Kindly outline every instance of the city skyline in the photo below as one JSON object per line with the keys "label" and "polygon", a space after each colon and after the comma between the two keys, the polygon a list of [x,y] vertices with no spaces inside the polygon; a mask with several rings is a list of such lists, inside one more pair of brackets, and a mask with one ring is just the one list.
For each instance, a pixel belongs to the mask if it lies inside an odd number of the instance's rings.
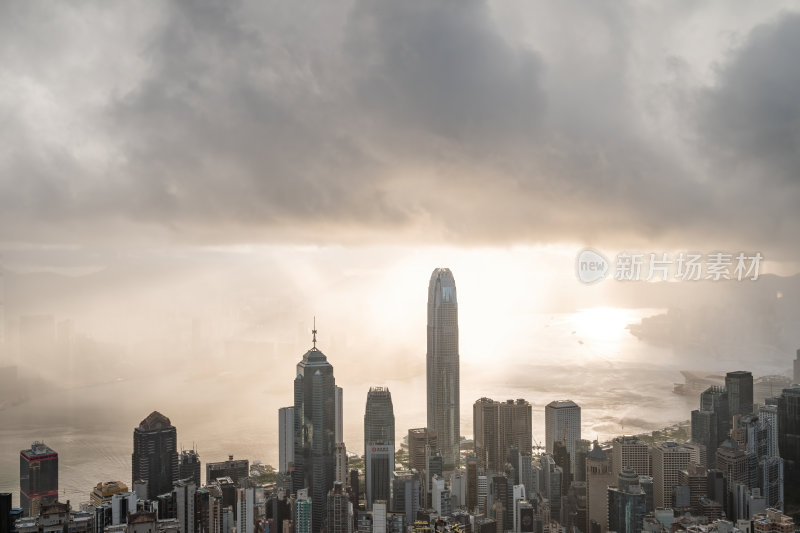
{"label": "city skyline", "polygon": [[0,533],[800,533],[800,82],[800,4],[795,0],[669,2],[474,0],[188,1],[141,3],[0,1],[0,489]]}

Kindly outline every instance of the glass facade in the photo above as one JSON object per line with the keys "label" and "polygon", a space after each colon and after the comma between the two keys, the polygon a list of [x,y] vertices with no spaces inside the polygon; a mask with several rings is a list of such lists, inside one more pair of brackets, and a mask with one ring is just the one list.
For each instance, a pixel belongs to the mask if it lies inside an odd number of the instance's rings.
{"label": "glass facade", "polygon": [[458,310],[455,281],[450,270],[446,268],[438,268],[433,271],[429,284],[427,330],[427,427],[436,432],[440,450],[447,470],[458,465],[460,456],[460,406]]}

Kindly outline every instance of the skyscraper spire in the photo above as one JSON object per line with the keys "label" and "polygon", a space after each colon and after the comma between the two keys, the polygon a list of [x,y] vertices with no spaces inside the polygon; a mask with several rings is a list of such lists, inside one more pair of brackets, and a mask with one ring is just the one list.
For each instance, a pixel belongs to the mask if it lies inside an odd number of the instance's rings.
{"label": "skyscraper spire", "polygon": [[315,324],[315,315],[313,319],[312,339],[313,345],[313,349],[316,349],[316,336],[317,332]]}

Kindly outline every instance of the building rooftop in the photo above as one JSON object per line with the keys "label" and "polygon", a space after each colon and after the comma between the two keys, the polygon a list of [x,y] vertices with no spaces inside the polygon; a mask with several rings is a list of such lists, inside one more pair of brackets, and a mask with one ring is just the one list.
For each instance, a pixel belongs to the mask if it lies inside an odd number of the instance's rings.
{"label": "building rooftop", "polygon": [[34,457],[39,457],[51,454],[57,453],[43,442],[39,441],[34,441],[31,445],[30,449],[20,451],[22,454],[29,458]]}
{"label": "building rooftop", "polygon": [[593,460],[600,461],[605,461],[608,457],[606,451],[601,447],[597,441],[595,441],[593,448],[589,453],[587,457]]}
{"label": "building rooftop", "polygon": [[143,420],[142,420],[138,428],[139,430],[146,431],[151,431],[170,428],[171,424],[170,419],[157,411],[154,411]]}
{"label": "building rooftop", "polygon": [[546,405],[549,408],[558,408],[556,409],[565,408],[575,408],[579,407],[574,401],[570,400],[556,400],[558,401],[553,401]]}

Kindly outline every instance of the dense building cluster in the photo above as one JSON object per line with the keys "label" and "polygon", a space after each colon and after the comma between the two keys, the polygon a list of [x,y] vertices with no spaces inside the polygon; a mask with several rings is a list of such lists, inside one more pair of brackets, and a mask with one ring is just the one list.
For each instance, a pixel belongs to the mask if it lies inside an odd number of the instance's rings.
{"label": "dense building cluster", "polygon": [[699,408],[691,412],[691,438],[684,442],[625,434],[605,443],[581,438],[581,407],[571,400],[555,400],[544,408],[545,446],[533,441],[532,405],[523,399],[500,401],[483,397],[473,403],[473,445],[460,436],[458,325],[455,281],[449,269],[435,269],[429,284],[427,339],[427,427],[409,428],[398,442],[391,392],[381,385],[369,388],[364,414],[363,457],[347,451],[342,434],[342,389],[336,385],[333,366],[316,344],[316,334],[295,370],[293,404],[279,409],[279,468],[262,470],[242,458],[206,463],[204,481],[197,451],[177,449],[177,428],[160,412],[150,413],[133,431],[132,475],[129,485],[122,481],[100,481],[77,511],[67,502],[58,502],[58,453],[39,441],[20,453],[20,508],[12,508],[10,494],[0,494],[0,533],[340,533],[557,533],[670,533],[681,531],[696,533],[791,533],[795,522],[783,513],[792,490],[800,491],[800,385],[785,387],[778,396],[755,403],[753,374],[745,371],[728,372],[723,385],[712,385],[699,393]]}

